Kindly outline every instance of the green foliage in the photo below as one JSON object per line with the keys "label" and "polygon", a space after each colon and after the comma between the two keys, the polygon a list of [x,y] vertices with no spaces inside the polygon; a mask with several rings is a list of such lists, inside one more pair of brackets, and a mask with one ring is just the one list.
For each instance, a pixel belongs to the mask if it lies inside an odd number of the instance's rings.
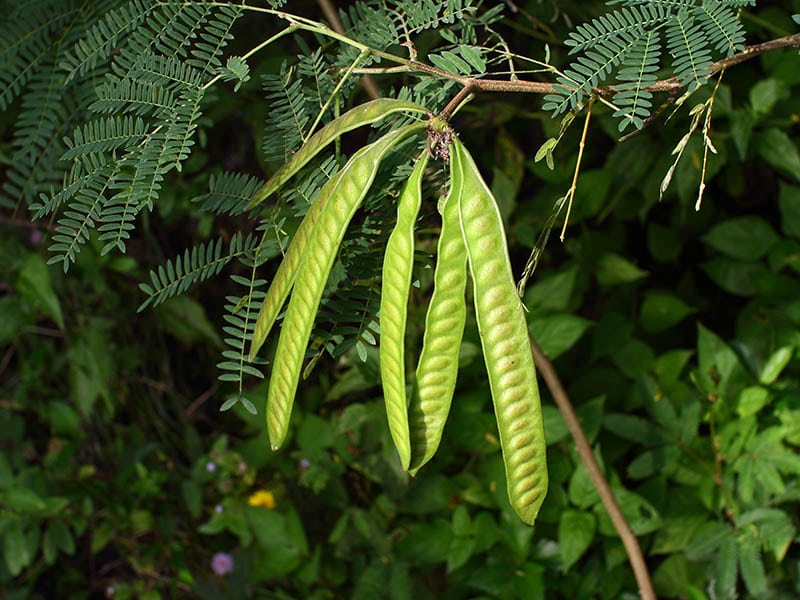
{"label": "green foliage", "polygon": [[[401,472],[387,429],[378,375],[378,273],[412,150],[387,163],[346,235],[323,294],[285,450],[269,453],[261,408],[271,364],[247,356],[256,314],[286,244],[325,180],[361,145],[405,121],[395,119],[348,134],[255,213],[245,208],[264,180],[319,127],[363,99],[354,69],[389,64],[310,36],[284,37],[264,54],[247,54],[286,22],[232,5],[174,2],[34,0],[0,3],[0,157],[3,173],[0,226],[0,594],[11,599],[60,597],[168,598],[627,598],[639,593],[621,546],[555,405],[547,397],[543,408],[551,485],[534,530],[518,522],[506,498],[504,472],[476,324],[469,322],[461,349],[456,398],[439,453],[412,480]],[[800,159],[796,136],[797,53],[776,52],[728,70],[714,97],[703,209],[693,210],[706,146],[701,122],[675,167],[672,186],[657,203],[659,184],[674,160],[667,154],[691,123],[681,111],[617,145],[618,128],[603,118],[615,113],[621,128],[642,126],[659,105],[647,86],[675,73],[692,89],[703,82],[709,63],[739,50],[745,25],[753,42],[792,30],[796,3],[749,14],[750,1],[619,2],[609,14],[591,21],[586,3],[517,3],[524,13],[501,13],[510,3],[369,1],[350,5],[343,19],[353,38],[403,56],[408,35],[420,59],[452,73],[506,77],[528,27],[547,39],[555,55],[561,39],[580,57],[556,99],[566,112],[582,106],[592,79],[617,87],[608,110],[596,102],[565,243],[551,237],[525,293],[529,330],[553,359],[601,465],[645,553],[660,598],[797,597],[800,306]],[[525,97],[481,95],[452,119],[501,203],[515,275],[553,217],[554,202],[571,184],[579,131],[548,119]],[[426,175],[409,306],[409,345],[418,344],[431,287],[436,205],[444,177],[435,164]],[[436,76],[375,76],[384,93],[440,110],[458,90]],[[221,551],[233,558],[232,572],[216,575],[210,562]],[[590,21],[570,31],[561,16]],[[536,162],[528,160],[547,137],[551,142]],[[288,6],[314,15],[315,2]],[[705,102],[711,91],[699,86],[697,103]]]}
{"label": "green foliage", "polygon": [[545,97],[544,109],[553,111],[554,116],[569,110],[576,110],[593,89],[616,72],[616,83],[612,83],[618,91],[612,100],[616,108],[614,116],[620,118],[619,130],[623,131],[629,126],[639,129],[651,113],[653,94],[647,88],[653,85],[661,68],[662,31],[670,58],[672,73],[692,93],[707,81],[713,60],[712,49],[718,56],[729,57],[744,48],[744,30],[735,9],[755,2],[735,2],[720,0],[688,0],[664,1],[622,0],[611,4],[624,4],[623,8],[606,14],[576,28],[564,41],[570,48],[570,54],[583,54],[558,76],[557,92]]}

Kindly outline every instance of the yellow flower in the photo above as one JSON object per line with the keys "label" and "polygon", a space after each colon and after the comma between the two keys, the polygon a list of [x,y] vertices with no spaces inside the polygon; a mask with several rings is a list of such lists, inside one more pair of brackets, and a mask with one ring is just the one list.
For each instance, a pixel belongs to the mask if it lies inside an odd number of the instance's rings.
{"label": "yellow flower", "polygon": [[258,490],[249,497],[248,502],[249,505],[255,507],[263,507],[269,509],[274,509],[276,505],[275,499],[273,494],[271,491],[263,490]]}

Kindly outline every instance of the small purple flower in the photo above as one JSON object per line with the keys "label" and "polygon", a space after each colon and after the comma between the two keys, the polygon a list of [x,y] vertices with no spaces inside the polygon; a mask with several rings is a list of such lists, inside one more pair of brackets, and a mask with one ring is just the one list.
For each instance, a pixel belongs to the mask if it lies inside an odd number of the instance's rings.
{"label": "small purple flower", "polygon": [[298,466],[298,468],[303,471],[308,469],[309,468],[311,463],[310,462],[307,458],[303,458],[299,461]]}
{"label": "small purple flower", "polygon": [[212,473],[216,470],[216,465],[213,461],[209,461],[206,465],[206,470],[207,472]]}
{"label": "small purple flower", "polygon": [[214,509],[215,513],[222,513],[223,511],[224,510],[222,505],[221,504],[217,504]]}
{"label": "small purple flower", "polygon": [[224,576],[230,573],[233,569],[234,563],[233,558],[230,554],[223,552],[217,552],[212,558],[211,563],[211,567],[214,573],[218,576]]}

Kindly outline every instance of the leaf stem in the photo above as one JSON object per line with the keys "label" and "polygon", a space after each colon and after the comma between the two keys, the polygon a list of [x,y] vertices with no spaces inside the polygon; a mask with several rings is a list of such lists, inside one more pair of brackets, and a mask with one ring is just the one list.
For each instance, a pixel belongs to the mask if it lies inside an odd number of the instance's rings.
{"label": "leaf stem", "polygon": [[567,210],[560,237],[561,242],[564,242],[566,230],[568,224],[574,197],[577,187],[577,182],[579,174],[588,131],[589,123],[595,98],[593,95],[589,100],[588,106],[581,137],[579,144],[576,164],[571,185],[566,195],[567,203]]}

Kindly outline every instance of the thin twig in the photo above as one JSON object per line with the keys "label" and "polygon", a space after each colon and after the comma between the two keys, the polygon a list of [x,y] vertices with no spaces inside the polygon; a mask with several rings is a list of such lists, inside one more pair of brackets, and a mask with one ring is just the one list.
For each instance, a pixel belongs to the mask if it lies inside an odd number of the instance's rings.
{"label": "thin twig", "polygon": [[438,115],[447,121],[450,117],[467,97],[471,94],[474,89],[472,82],[467,82],[462,88],[451,100]]}
{"label": "thin twig", "polygon": [[598,463],[569,398],[552,364],[532,338],[530,341],[537,367],[566,422],[575,443],[579,455],[588,472],[605,508],[623,543],[640,590],[642,600],[656,600],[648,569],[636,537],[628,524]]}
{"label": "thin twig", "polygon": [[197,409],[210,399],[216,392],[219,386],[218,382],[215,381],[212,385],[192,402],[185,410],[185,415],[187,418],[191,418]]}
{"label": "thin twig", "polygon": [[[486,79],[457,75],[418,61],[410,61],[382,52],[377,52],[376,55],[396,63],[404,64],[409,70],[421,72],[452,80],[464,85],[471,84],[475,92],[501,92],[551,94],[557,91],[553,84],[535,81]],[[800,33],[747,47],[743,51],[728,58],[717,61],[709,67],[709,77],[731,66],[739,64],[766,52],[781,49],[800,47]],[[642,91],[659,92],[673,92],[684,88],[676,76],[656,82]],[[613,86],[601,86],[592,91],[600,98],[612,96],[620,90]]]}
{"label": "thin twig", "polygon": [[567,206],[567,210],[560,237],[562,243],[565,239],[565,235],[571,213],[575,193],[577,189],[577,183],[578,179],[587,136],[590,119],[592,112],[592,108],[594,101],[594,97],[591,97],[589,101],[583,129],[579,144],[577,159],[572,182],[566,196],[568,201]]}
{"label": "thin twig", "polygon": [[[318,3],[325,17],[330,24],[333,30],[341,34],[345,34],[345,29],[337,10],[333,4],[332,0],[318,0]],[[381,96],[379,88],[371,76],[364,74],[359,81],[365,92],[371,99],[376,99]]]}

